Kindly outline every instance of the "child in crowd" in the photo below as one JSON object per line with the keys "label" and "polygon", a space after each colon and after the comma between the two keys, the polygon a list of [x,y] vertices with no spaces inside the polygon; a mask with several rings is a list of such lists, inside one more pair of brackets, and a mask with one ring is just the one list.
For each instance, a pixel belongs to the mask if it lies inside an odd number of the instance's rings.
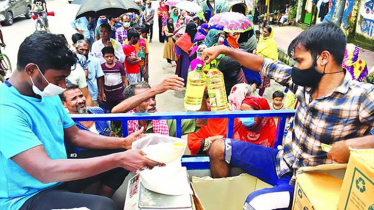
{"label": "child in crowd", "polygon": [[286,109],[284,107],[283,101],[284,97],[284,93],[280,91],[275,91],[272,96],[272,98],[271,109],[276,110],[282,110]]}
{"label": "child in crowd", "polygon": [[131,28],[128,32],[127,37],[128,41],[123,47],[124,54],[126,55],[125,64],[126,72],[126,76],[129,83],[129,85],[134,84],[135,84],[141,81],[141,78],[139,64],[142,60],[142,59],[138,57],[137,52],[135,46],[138,42],[140,36],[138,32],[132,29]]}
{"label": "child in crowd", "polygon": [[147,38],[148,32],[148,28],[142,25],[139,42],[138,48],[139,47],[138,53],[138,57],[142,59],[142,60],[139,64],[140,69],[141,77],[145,79],[143,80],[148,83],[149,79],[148,62],[149,58],[148,43]]}
{"label": "child in crowd", "polygon": [[128,82],[126,77],[126,73],[123,66],[120,62],[114,62],[115,55],[114,54],[114,48],[110,46],[102,48],[103,59],[104,58],[106,62],[101,65],[102,69],[104,73],[104,90],[103,99],[104,101],[101,107],[105,110],[106,113],[111,113],[112,108],[120,103],[124,98],[123,94],[124,90],[124,86],[128,87]]}
{"label": "child in crowd", "polygon": [[84,38],[83,34],[77,33],[76,33],[72,35],[72,41],[73,45],[72,43],[73,48],[68,47],[70,48],[68,49],[71,49],[74,53],[76,50],[77,45],[76,47],[76,45],[78,41],[84,39]]}
{"label": "child in crowd", "polygon": [[261,34],[260,30],[256,30],[255,32],[257,41],[258,44]]}

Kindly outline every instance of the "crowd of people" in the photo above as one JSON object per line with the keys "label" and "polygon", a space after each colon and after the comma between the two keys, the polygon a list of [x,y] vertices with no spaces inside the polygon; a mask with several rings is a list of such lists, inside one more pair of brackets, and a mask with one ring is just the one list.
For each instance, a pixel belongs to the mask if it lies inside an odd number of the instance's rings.
{"label": "crowd of people", "polygon": [[[213,178],[230,177],[230,168],[234,166],[274,186],[250,193],[244,204],[244,209],[291,209],[296,171],[301,167],[335,163],[347,163],[349,156],[349,148],[374,148],[374,136],[369,134],[374,126],[374,87],[365,63],[359,56],[359,48],[346,42],[346,37],[340,28],[331,23],[324,23],[311,27],[303,32],[291,42],[287,53],[296,61],[293,67],[278,62],[278,49],[272,26],[265,26],[261,32],[251,28],[243,32],[225,32],[222,26],[208,24],[213,14],[209,9],[197,14],[170,7],[161,1],[156,13],[150,1],[143,2],[136,0],[141,9],[140,13],[127,13],[117,17],[103,15],[97,18],[80,17],[70,25],[78,32],[71,37],[73,44],[71,48],[64,35],[36,32],[26,38],[20,46],[17,59],[17,70],[0,88],[1,131],[0,152],[0,184],[0,209],[56,209],[84,207],[91,209],[117,209],[110,198],[121,185],[130,171],[133,172],[165,164],[148,159],[142,151],[131,149],[132,143],[148,132],[176,137],[176,120],[129,120],[126,126],[117,121],[73,121],[69,114],[140,113],[157,113],[156,96],[168,90],[179,91],[186,86],[188,74],[201,64],[207,70],[213,63],[223,74],[228,105],[231,111],[282,110],[291,107],[296,110],[295,116],[289,121],[282,148],[274,148],[278,121],[272,117],[239,118],[234,120],[233,137],[227,138],[228,119],[182,119],[181,134],[187,136],[188,148],[192,155],[209,155]],[[164,45],[163,57],[170,66],[176,68],[174,77],[169,77],[153,87],[149,85],[149,57],[152,52],[147,48],[152,41],[155,18],[158,18],[159,39]],[[269,101],[262,96],[272,80],[285,87],[282,91],[274,91]],[[79,192],[99,180],[100,185],[97,195],[87,195]],[[200,111],[210,111],[210,96],[205,92]],[[321,143],[333,145],[331,151],[327,153],[321,150]],[[128,129],[129,136],[123,136],[123,129]],[[268,202],[270,195],[273,202]]]}

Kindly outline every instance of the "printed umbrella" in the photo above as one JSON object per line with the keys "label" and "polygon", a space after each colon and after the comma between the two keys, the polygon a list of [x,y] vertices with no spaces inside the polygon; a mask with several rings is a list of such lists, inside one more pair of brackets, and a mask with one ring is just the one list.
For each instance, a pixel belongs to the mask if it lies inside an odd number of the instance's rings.
{"label": "printed umbrella", "polygon": [[134,1],[130,0],[99,0],[101,1],[93,0],[86,0],[82,2],[80,7],[76,15],[76,19],[81,18],[79,17],[86,16],[97,17],[101,15],[108,15],[119,16],[122,14],[129,12],[134,12],[138,13],[141,9]]}
{"label": "printed umbrella", "polygon": [[182,1],[180,0],[167,0],[165,4],[169,6],[175,6]]}
{"label": "printed umbrella", "polygon": [[202,10],[202,9],[197,3],[188,1],[184,1],[182,2],[181,2],[177,4],[176,5],[177,8],[184,10],[188,12],[198,13],[203,11]]}
{"label": "printed umbrella", "polygon": [[238,32],[240,33],[253,29],[253,24],[251,20],[247,17],[240,13],[232,12],[223,12],[225,13],[220,13],[215,15],[210,19],[209,24],[211,26],[215,25],[219,25],[225,27],[222,29],[226,32]]}

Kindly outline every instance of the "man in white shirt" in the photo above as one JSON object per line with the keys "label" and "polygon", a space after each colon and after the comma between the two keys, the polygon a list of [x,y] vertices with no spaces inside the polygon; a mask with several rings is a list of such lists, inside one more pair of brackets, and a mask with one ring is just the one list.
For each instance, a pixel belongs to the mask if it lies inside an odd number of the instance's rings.
{"label": "man in white shirt", "polygon": [[100,39],[94,42],[92,48],[91,52],[92,52],[94,56],[100,60],[100,64],[105,63],[105,59],[103,57],[101,50],[106,46],[111,46],[113,47],[115,51],[116,61],[122,62],[123,64],[125,60],[125,56],[122,48],[122,44],[117,41],[118,40],[112,39],[110,37],[111,31],[111,27],[109,24],[105,23],[100,26]]}

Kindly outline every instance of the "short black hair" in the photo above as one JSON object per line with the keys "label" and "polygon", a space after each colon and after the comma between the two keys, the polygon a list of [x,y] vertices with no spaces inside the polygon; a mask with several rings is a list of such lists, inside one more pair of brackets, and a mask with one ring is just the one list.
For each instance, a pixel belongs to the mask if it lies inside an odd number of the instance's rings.
{"label": "short black hair", "polygon": [[72,66],[76,65],[77,59],[76,54],[69,50],[65,43],[66,39],[58,35],[45,32],[37,31],[26,38],[21,44],[19,48],[17,59],[17,71],[23,71],[27,64],[32,63],[36,64],[39,68],[42,73],[49,69],[62,70],[70,70]]}
{"label": "short black hair", "polygon": [[147,27],[143,26],[141,26],[141,33],[149,33],[149,31]]}
{"label": "short black hair", "polygon": [[140,82],[135,84],[132,84],[125,88],[124,93],[124,100],[125,100],[135,95],[135,89],[146,88],[151,88],[151,87],[147,82],[143,81]]}
{"label": "short black hair", "polygon": [[61,100],[61,101],[66,102],[66,98],[64,94],[65,92],[65,91],[73,89],[77,89],[78,88],[79,90],[79,86],[75,84],[73,84],[70,80],[66,79],[66,88],[64,92],[60,94],[59,95],[59,96]]}
{"label": "short black hair", "polygon": [[327,22],[325,23],[321,23],[317,25],[311,27],[304,31],[293,40],[289,46],[288,51],[289,56],[292,57],[295,49],[298,44],[302,45],[306,50],[310,52],[315,62],[318,55],[322,53],[323,51],[327,51],[333,56],[335,61],[337,65],[341,65],[344,56],[346,44],[346,37],[344,33],[340,28],[340,27],[336,25],[332,22]]}
{"label": "short black hair", "polygon": [[260,30],[256,30],[255,33],[257,34],[261,34]]}
{"label": "short black hair", "polygon": [[128,41],[132,40],[130,39],[133,38],[139,38],[140,36],[140,34],[136,31],[134,29],[130,29],[127,34]]}
{"label": "short black hair", "polygon": [[273,99],[277,97],[285,98],[284,97],[284,93],[281,91],[278,90],[274,92],[272,96]]}
{"label": "short black hair", "polygon": [[101,51],[103,56],[106,54],[113,54],[114,56],[114,48],[111,46],[108,46],[104,47]]}
{"label": "short black hair", "polygon": [[100,25],[100,29],[102,27],[106,28],[109,33],[112,31],[111,28],[111,27],[108,23],[104,23]]}
{"label": "short black hair", "polygon": [[73,44],[75,44],[79,41],[77,40],[80,40],[84,39],[84,36],[83,35],[79,33],[76,33],[72,35],[72,40]]}
{"label": "short black hair", "polygon": [[133,24],[131,29],[137,30],[142,28],[141,27],[140,25],[135,23],[136,24]]}

